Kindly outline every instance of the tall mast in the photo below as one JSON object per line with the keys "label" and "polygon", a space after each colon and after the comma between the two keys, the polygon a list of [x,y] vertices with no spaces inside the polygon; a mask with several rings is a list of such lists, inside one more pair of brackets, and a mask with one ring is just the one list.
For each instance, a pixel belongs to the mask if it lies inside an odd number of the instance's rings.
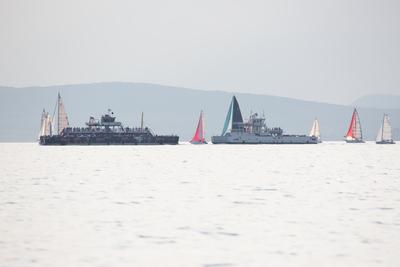
{"label": "tall mast", "polygon": [[358,127],[357,129],[358,123],[358,113],[356,109],[354,111],[354,116],[353,131],[353,137],[357,139],[358,131],[357,133]]}
{"label": "tall mast", "polygon": [[142,111],[141,116],[141,131],[143,131],[144,123],[144,114]]}
{"label": "tall mast", "polygon": [[204,123],[204,117],[203,110],[201,110],[202,127],[202,142],[204,142],[205,138],[205,132],[204,128],[205,130]]}
{"label": "tall mast", "polygon": [[358,126],[360,133],[360,140],[363,140],[363,137],[361,123],[360,119],[357,109],[356,111],[356,115],[357,121],[356,119],[356,124],[358,124]]}
{"label": "tall mast", "polygon": [[58,95],[57,108],[57,134],[59,134],[60,117],[60,109],[59,107],[60,103],[60,99],[61,97],[59,92],[58,91]]}
{"label": "tall mast", "polygon": [[385,124],[385,118],[386,114],[384,114],[382,124],[382,128],[381,126],[382,130],[381,135],[382,133],[381,137],[381,141],[383,141],[384,135],[383,136]]}

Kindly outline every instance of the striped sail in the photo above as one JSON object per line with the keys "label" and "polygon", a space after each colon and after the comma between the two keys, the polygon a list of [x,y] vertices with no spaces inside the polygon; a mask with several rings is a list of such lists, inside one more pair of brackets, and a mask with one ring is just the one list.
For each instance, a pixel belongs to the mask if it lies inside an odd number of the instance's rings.
{"label": "striped sail", "polygon": [[388,141],[392,141],[392,129],[389,118],[387,114],[384,114],[383,120],[380,128],[378,132],[376,140],[377,142]]}
{"label": "striped sail", "polygon": [[57,129],[57,133],[60,134],[63,129],[68,127],[69,125],[68,119],[63,102],[61,97],[59,93],[58,95],[58,110]]}
{"label": "striped sail", "polygon": [[354,109],[352,117],[349,128],[345,137],[346,137],[346,140],[351,141],[362,141],[363,138],[362,133],[361,125],[360,120],[358,113],[356,109]]}

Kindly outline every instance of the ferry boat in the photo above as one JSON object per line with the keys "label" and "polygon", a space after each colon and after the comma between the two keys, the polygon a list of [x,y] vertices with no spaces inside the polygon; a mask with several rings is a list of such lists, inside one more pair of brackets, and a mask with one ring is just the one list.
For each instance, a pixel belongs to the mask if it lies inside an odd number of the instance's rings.
{"label": "ferry boat", "polygon": [[221,135],[219,136],[212,136],[212,143],[217,144],[317,144],[319,139],[315,136],[299,135],[290,135],[284,134],[282,129],[280,127],[268,128],[265,122],[265,117],[259,117],[257,113],[251,114],[249,120],[244,122],[237,99],[233,95],[227,114]]}
{"label": "ferry boat", "polygon": [[389,118],[387,114],[384,114],[381,126],[378,132],[376,140],[376,144],[395,144],[395,143],[392,138],[392,129]]}
{"label": "ferry boat", "polygon": [[124,127],[121,122],[116,121],[116,118],[111,110],[108,110],[108,114],[102,115],[100,122],[91,116],[89,120],[86,124],[86,127],[70,127],[68,119],[63,102],[59,93],[58,95],[57,106],[57,131],[53,135],[53,122],[47,112],[43,111],[42,117],[41,128],[39,135],[39,144],[42,145],[156,145],[169,144],[173,145],[178,144],[179,137],[175,135],[156,135],[147,127],[143,127],[143,112],[140,127]]}
{"label": "ferry boat", "polygon": [[350,123],[349,128],[345,136],[345,141],[348,143],[364,143],[362,131],[361,124],[360,120],[359,115],[356,108],[354,108],[354,109]]}

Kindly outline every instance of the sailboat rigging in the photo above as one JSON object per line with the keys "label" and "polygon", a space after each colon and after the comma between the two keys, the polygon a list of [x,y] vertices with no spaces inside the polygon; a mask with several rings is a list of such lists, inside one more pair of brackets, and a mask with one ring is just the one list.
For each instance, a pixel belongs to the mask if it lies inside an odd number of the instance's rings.
{"label": "sailboat rigging", "polygon": [[345,141],[348,143],[364,143],[361,126],[359,115],[356,108],[355,108],[353,112],[353,113],[349,127],[349,128],[345,136]]}
{"label": "sailboat rigging", "polygon": [[378,132],[376,140],[376,144],[393,144],[395,143],[392,138],[392,129],[389,118],[387,114],[384,114],[381,126]]}

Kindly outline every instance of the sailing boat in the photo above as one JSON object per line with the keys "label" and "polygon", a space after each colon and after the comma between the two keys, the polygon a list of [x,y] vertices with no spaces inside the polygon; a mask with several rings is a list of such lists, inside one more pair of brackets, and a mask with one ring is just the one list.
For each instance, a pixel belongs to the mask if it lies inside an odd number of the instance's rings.
{"label": "sailing boat", "polygon": [[392,130],[388,115],[386,114],[384,114],[381,126],[378,132],[376,140],[376,144],[393,144],[395,143],[392,138]]}
{"label": "sailing boat", "polygon": [[345,141],[348,143],[364,143],[362,135],[362,131],[361,126],[360,119],[357,111],[356,108],[355,108],[352,116],[349,128],[345,137]]}
{"label": "sailing boat", "polygon": [[318,118],[316,118],[313,123],[313,125],[310,131],[310,132],[309,136],[311,137],[313,136],[317,138],[318,139],[318,143],[321,143],[322,141],[320,135],[320,130],[319,123],[317,119]]}
{"label": "sailing boat", "polygon": [[243,119],[238,102],[235,96],[233,96],[230,104],[224,124],[221,136],[224,136],[227,132],[230,127],[231,131],[232,132],[239,132],[243,131]]}
{"label": "sailing boat", "polygon": [[40,139],[40,136],[48,136],[52,135],[52,121],[50,115],[43,108],[41,119],[41,125],[39,134],[38,139]]}
{"label": "sailing boat", "polygon": [[[52,136],[55,132],[58,136],[63,130],[63,129],[69,127],[69,124],[68,119],[62,99],[59,93],[58,92],[57,102],[53,113],[53,117],[50,116],[48,112],[46,112],[44,108],[43,110],[41,120],[41,125],[38,139],[40,139],[40,136]],[[56,109],[57,111],[57,124],[56,131],[54,131],[53,127],[55,127],[55,122],[53,122],[55,115]]]}
{"label": "sailing boat", "polygon": [[203,113],[203,111],[201,111],[198,123],[195,134],[190,142],[192,144],[207,144],[204,137],[205,136],[204,131]]}

